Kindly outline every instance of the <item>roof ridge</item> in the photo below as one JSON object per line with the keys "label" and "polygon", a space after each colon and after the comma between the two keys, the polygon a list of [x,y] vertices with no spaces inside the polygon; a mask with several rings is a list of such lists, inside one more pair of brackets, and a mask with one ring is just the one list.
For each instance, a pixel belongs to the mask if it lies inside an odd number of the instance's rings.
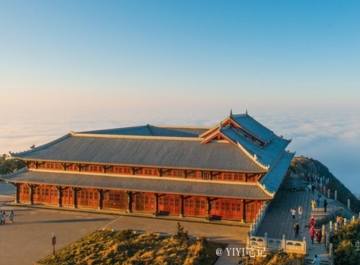
{"label": "roof ridge", "polygon": [[181,128],[185,129],[205,129],[207,130],[212,128],[213,127],[201,126],[180,126],[164,125],[152,125],[152,126],[160,128],[173,128],[178,129],[176,128],[181,129]]}
{"label": "roof ridge", "polygon": [[162,140],[173,140],[192,141],[200,141],[200,138],[194,137],[180,137],[162,136],[158,136],[150,135],[152,136],[136,135],[118,135],[98,134],[78,133],[72,132],[71,136],[80,137],[87,137],[106,138],[114,138],[133,139],[143,139]]}
{"label": "roof ridge", "polygon": [[[204,138],[203,135],[208,133],[208,132],[213,130],[220,126],[220,124],[218,124],[214,126],[209,128],[208,130],[199,135],[200,138]],[[231,120],[231,116],[227,116],[225,119],[221,120],[221,124],[225,122],[229,119]]]}
{"label": "roof ridge", "polygon": [[131,129],[145,127],[148,125],[139,125],[137,126],[122,127],[118,128],[104,129],[96,130],[86,131],[76,132],[79,133],[85,133],[92,132],[94,133],[99,132],[110,131],[114,131],[122,129]]}

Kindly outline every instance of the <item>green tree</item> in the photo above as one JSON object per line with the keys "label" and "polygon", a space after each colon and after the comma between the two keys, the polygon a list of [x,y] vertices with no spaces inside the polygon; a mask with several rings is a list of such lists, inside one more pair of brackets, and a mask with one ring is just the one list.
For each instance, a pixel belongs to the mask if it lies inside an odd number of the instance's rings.
{"label": "green tree", "polygon": [[356,220],[358,221],[353,222],[346,226],[341,227],[339,231],[335,233],[331,236],[331,241],[334,245],[334,249],[335,259],[336,264],[356,265],[360,264],[360,251],[356,251],[355,245],[356,241],[360,240],[360,220]]}
{"label": "green tree", "polygon": [[20,169],[24,167],[25,167],[25,163],[21,161],[10,158],[6,155],[4,154],[0,156],[0,174],[2,175],[12,173],[16,170]]}

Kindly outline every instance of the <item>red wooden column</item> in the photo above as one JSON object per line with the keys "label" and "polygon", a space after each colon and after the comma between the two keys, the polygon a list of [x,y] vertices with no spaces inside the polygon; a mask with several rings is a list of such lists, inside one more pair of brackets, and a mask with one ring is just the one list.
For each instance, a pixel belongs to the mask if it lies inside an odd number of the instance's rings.
{"label": "red wooden column", "polygon": [[207,198],[207,209],[206,216],[206,220],[210,220],[211,214],[211,200],[208,196]]}
{"label": "red wooden column", "polygon": [[180,217],[182,217],[183,219],[184,215],[184,195],[180,195]]}
{"label": "red wooden column", "polygon": [[241,222],[245,223],[246,217],[246,205],[245,200],[241,200],[242,204],[242,218]]}
{"label": "red wooden column", "polygon": [[130,191],[126,191],[126,192],[128,195],[128,207],[127,211],[128,213],[132,213],[132,192]]}
{"label": "red wooden column", "polygon": [[56,187],[58,191],[58,207],[62,207],[62,188],[59,186]]}
{"label": "red wooden column", "polygon": [[98,197],[98,208],[100,211],[103,207],[103,191],[102,189],[98,189],[99,196]]}
{"label": "red wooden column", "polygon": [[72,188],[73,192],[73,208],[77,208],[77,193],[78,189],[74,187]]}
{"label": "red wooden column", "polygon": [[34,204],[33,201],[33,193],[34,193],[33,189],[33,185],[29,184],[28,185],[30,189],[30,204],[33,205]]}
{"label": "red wooden column", "polygon": [[158,214],[158,208],[159,194],[157,193],[154,194],[155,198],[155,210],[154,215],[157,216]]}
{"label": "red wooden column", "polygon": [[18,183],[16,183],[14,184],[15,188],[15,203],[19,203],[19,194],[20,184]]}

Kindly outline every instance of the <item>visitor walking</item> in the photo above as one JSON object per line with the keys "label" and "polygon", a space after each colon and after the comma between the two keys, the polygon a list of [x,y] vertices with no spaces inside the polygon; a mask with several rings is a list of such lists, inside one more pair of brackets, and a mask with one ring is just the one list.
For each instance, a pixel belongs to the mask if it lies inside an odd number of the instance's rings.
{"label": "visitor walking", "polygon": [[311,183],[310,185],[309,183],[308,188],[309,193],[311,193],[312,189]]}
{"label": "visitor walking", "polygon": [[311,226],[309,234],[310,234],[312,245],[314,243],[315,229],[315,227],[313,226]]}
{"label": "visitor walking", "polygon": [[318,229],[316,232],[316,241],[320,244],[321,243],[322,235],[321,229]]}
{"label": "visitor walking", "polygon": [[299,220],[302,216],[302,206],[299,206],[298,208],[298,212]]}
{"label": "visitor walking", "polygon": [[291,211],[292,216],[292,220],[295,221],[296,215],[296,210],[292,208]]}
{"label": "visitor walking", "polygon": [[314,194],[315,186],[314,184],[311,185],[312,193],[313,194]]}
{"label": "visitor walking", "polygon": [[328,211],[327,210],[327,206],[328,204],[326,199],[324,199],[324,205],[323,203],[324,207],[324,212]]}
{"label": "visitor walking", "polygon": [[9,219],[12,224],[14,220],[14,213],[12,210],[9,215]]}
{"label": "visitor walking", "polygon": [[313,216],[310,218],[309,227],[312,228],[310,227],[315,226],[315,220]]}
{"label": "visitor walking", "polygon": [[317,207],[321,207],[320,206],[321,201],[319,197],[316,201]]}
{"label": "visitor walking", "polygon": [[298,238],[299,236],[299,224],[297,221],[294,226],[295,238]]}
{"label": "visitor walking", "polygon": [[317,257],[319,256],[315,255],[315,257],[313,261],[312,260],[311,264],[320,265],[321,260],[319,260],[321,259]]}

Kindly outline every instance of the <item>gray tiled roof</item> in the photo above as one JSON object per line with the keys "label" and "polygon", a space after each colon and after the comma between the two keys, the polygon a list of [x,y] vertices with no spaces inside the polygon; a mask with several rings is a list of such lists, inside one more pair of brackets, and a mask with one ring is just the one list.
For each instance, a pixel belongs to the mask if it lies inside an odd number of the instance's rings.
{"label": "gray tiled roof", "polygon": [[114,136],[116,137],[105,136],[77,135],[73,136],[69,134],[53,142],[22,153],[12,154],[13,157],[28,160],[41,160],[71,162],[111,164],[173,168],[191,169],[214,170],[236,171],[243,172],[264,172],[266,171],[245,154],[239,147],[222,142],[212,142],[202,145],[200,139],[190,138],[179,140],[169,138],[145,137],[130,137]]}
{"label": "gray tiled roof", "polygon": [[253,157],[255,153],[258,161],[267,166],[271,166],[285,149],[291,141],[275,136],[273,140],[265,146],[261,147],[258,144],[246,137],[244,135],[241,131],[237,131],[235,128],[227,127],[222,128],[222,133],[232,140],[232,141],[240,143]]}
{"label": "gray tiled roof", "polygon": [[85,134],[120,135],[127,135],[148,136],[158,136],[181,137],[197,137],[201,134],[208,130],[210,128],[190,127],[173,127],[167,126],[165,127],[149,125],[145,125],[143,126],[139,126],[123,128],[110,129],[94,131],[81,132]]}
{"label": "gray tiled roof", "polygon": [[295,154],[294,153],[284,152],[277,162],[269,171],[260,181],[261,184],[265,185],[266,189],[267,190],[273,193],[273,192],[277,192],[278,189],[291,162],[291,161]]}
{"label": "gray tiled roof", "polygon": [[247,131],[253,135],[266,143],[268,142],[275,137],[275,134],[270,130],[261,124],[253,118],[247,114],[243,114],[239,115],[232,115],[231,118],[238,124]]}
{"label": "gray tiled roof", "polygon": [[261,199],[267,200],[273,198],[260,187],[256,184],[250,184],[222,183],[214,181],[201,181],[181,180],[158,178],[120,177],[101,175],[94,175],[82,173],[45,172],[24,170],[24,171],[5,176],[1,176],[0,178],[6,181],[17,183],[48,184],[62,186],[85,187],[90,187],[105,189],[115,189],[131,191],[153,192],[174,194],[193,195],[230,198]]}

